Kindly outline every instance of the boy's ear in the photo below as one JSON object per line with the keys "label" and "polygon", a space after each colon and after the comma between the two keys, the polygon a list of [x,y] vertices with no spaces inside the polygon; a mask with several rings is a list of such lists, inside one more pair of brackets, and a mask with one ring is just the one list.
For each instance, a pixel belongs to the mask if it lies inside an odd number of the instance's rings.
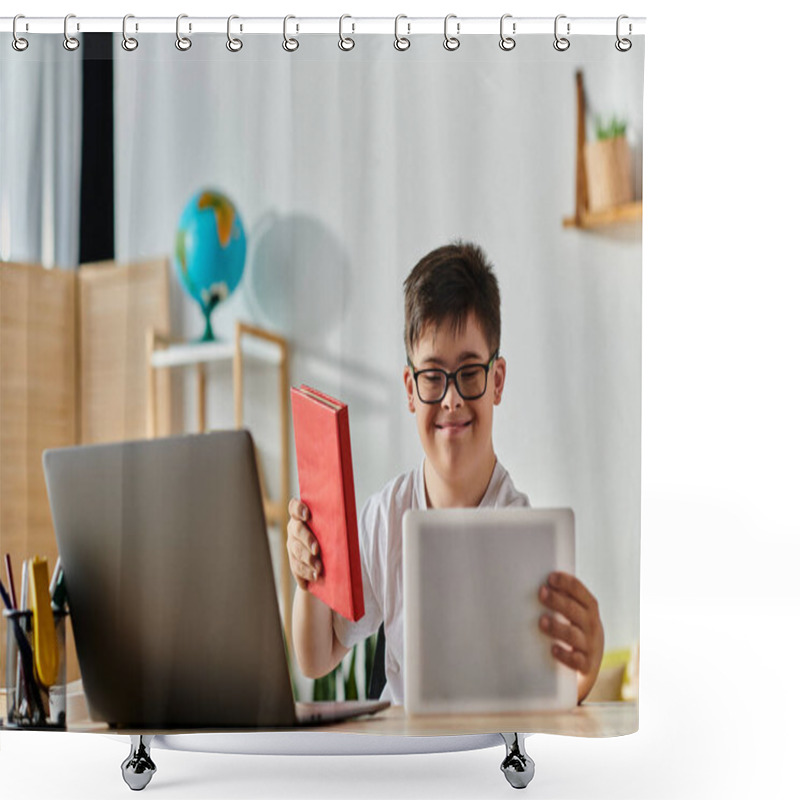
{"label": "boy's ear", "polygon": [[414,390],[415,386],[414,381],[413,374],[410,368],[406,365],[403,371],[403,379],[406,391],[409,411],[413,413],[415,412],[415,394]]}
{"label": "boy's ear", "polygon": [[494,405],[499,405],[501,401],[505,382],[507,363],[503,357],[498,357],[495,363],[493,373],[493,401]]}

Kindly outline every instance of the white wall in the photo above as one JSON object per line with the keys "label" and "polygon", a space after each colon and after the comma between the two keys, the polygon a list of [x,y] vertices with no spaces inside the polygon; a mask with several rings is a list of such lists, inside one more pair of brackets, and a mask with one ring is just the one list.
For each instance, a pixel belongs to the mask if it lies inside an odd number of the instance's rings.
{"label": "white wall", "polygon": [[[494,36],[468,38],[457,53],[446,53],[437,37],[419,38],[407,53],[397,53],[385,37],[360,37],[353,53],[340,53],[335,36],[305,37],[298,52],[287,56],[274,35],[249,39],[241,54],[230,55],[218,40],[197,37],[190,52],[178,53],[172,35],[151,35],[135,53],[115,52],[117,199],[117,259],[126,261],[170,252],[178,217],[186,200],[202,186],[217,186],[237,202],[248,236],[248,262],[241,288],[217,313],[217,332],[229,335],[233,319],[241,317],[282,331],[293,344],[292,379],[328,390],[349,403],[358,503],[399,472],[420,463],[422,453],[402,390],[402,280],[425,252],[456,237],[480,242],[496,266],[503,299],[502,353],[508,360],[508,387],[495,423],[496,453],[535,505],[569,505],[575,509],[578,528],[578,573],[599,597],[609,646],[625,646],[638,637],[641,383],[641,236],[638,228],[596,234],[563,229],[561,222],[574,206],[575,70],[583,68],[589,111],[624,116],[638,161],[642,138],[643,44],[624,56],[613,49],[613,37],[586,37],[564,54],[554,52],[550,36],[524,38],[512,53],[501,52]],[[271,387],[264,371],[247,392],[246,413],[275,476],[275,448],[268,439],[274,415],[262,400]],[[226,369],[212,371],[210,409],[213,426],[229,424],[230,380]],[[178,330],[195,337],[202,331],[200,314],[175,285],[173,303]],[[194,420],[192,392],[186,392],[187,420]]]}

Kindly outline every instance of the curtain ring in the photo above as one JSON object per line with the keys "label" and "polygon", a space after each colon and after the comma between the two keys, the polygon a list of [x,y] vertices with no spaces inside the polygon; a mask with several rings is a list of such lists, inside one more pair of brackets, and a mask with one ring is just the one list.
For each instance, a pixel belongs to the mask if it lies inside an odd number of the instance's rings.
{"label": "curtain ring", "polygon": [[[512,18],[512,14],[504,14],[500,20],[500,40],[499,45],[502,50],[507,51],[513,50],[517,43],[512,36],[505,35],[504,30],[504,23],[506,19]],[[516,31],[516,27],[514,22],[512,29],[515,34]]]}
{"label": "curtain ring", "polygon": [[[355,45],[354,39],[350,37],[344,37],[343,32],[343,23],[345,19],[353,19],[349,14],[343,14],[339,20],[339,40],[338,45],[341,50],[345,51],[349,51],[353,49]],[[352,31],[354,32],[356,24],[352,23]]]}
{"label": "curtain ring", "polygon": [[[629,19],[627,15],[621,15],[617,18],[616,25],[616,37],[615,48],[620,52],[626,52],[631,49],[632,43],[630,39],[626,38],[621,38],[620,33],[620,24],[623,19]],[[628,23],[628,35],[632,34],[632,27],[630,23]]]}
{"label": "curtain ring", "polygon": [[128,14],[123,17],[122,30],[122,40],[121,45],[124,50],[131,52],[137,49],[138,45],[138,41],[136,38],[128,36],[127,31],[127,21],[134,18],[133,14]]}
{"label": "curtain ring", "polygon": [[63,47],[70,52],[77,50],[80,45],[80,41],[75,37],[69,35],[68,30],[68,23],[70,19],[76,18],[76,14],[66,14],[64,21],[64,38]]}
{"label": "curtain ring", "polygon": [[[411,45],[410,39],[404,37],[400,37],[399,32],[399,23],[400,19],[407,19],[406,15],[402,14],[395,17],[395,37],[394,46],[397,51],[406,51]],[[410,24],[407,22],[408,32],[410,35]]]}
{"label": "curtain ring", "polygon": [[297,18],[292,15],[288,15],[284,18],[283,29],[283,36],[284,40],[282,44],[283,49],[288,52],[293,52],[299,48],[299,43],[298,39],[288,37],[288,21]]}
{"label": "curtain ring", "polygon": [[178,14],[176,21],[176,38],[175,47],[181,51],[186,51],[191,48],[192,42],[190,38],[181,35],[180,30],[180,23],[181,19],[188,18],[188,14]]}
{"label": "curtain ring", "polygon": [[[570,48],[570,42],[568,38],[559,35],[558,30],[558,24],[560,19],[567,19],[566,15],[562,14],[556,15],[554,26],[554,32],[555,40],[553,45],[556,50],[563,52]],[[566,30],[567,36],[570,34],[570,23],[567,22]]]}
{"label": "curtain ring", "polygon": [[28,40],[19,36],[17,32],[17,24],[19,19],[25,19],[24,15],[19,14],[13,18],[12,33],[13,34],[12,45],[13,49],[18,52],[22,52],[28,48],[29,44]]}
{"label": "curtain ring", "polygon": [[233,37],[231,33],[231,21],[240,18],[236,15],[232,15],[228,17],[227,26],[227,38],[226,47],[231,52],[237,52],[241,50],[243,46],[243,43],[241,39]]}
{"label": "curtain ring", "polygon": [[[448,24],[450,19],[455,19],[458,17],[454,14],[449,14],[445,17],[444,24],[444,39],[443,44],[444,48],[451,52],[457,50],[460,45],[460,41],[457,36],[450,36],[448,33]],[[457,23],[457,33],[460,32],[460,23]]]}

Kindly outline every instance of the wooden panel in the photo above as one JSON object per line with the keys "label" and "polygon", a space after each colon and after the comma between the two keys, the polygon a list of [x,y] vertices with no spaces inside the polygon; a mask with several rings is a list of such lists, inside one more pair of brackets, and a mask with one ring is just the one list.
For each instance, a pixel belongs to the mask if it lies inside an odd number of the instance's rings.
{"label": "wooden panel", "polygon": [[[82,444],[146,437],[147,433],[146,418],[147,353],[146,334],[149,327],[169,336],[168,265],[166,259],[121,266],[109,262],[81,267],[79,271],[80,413],[79,434]],[[170,400],[170,371],[158,371],[157,382],[159,436],[169,431]]]}
{"label": "wooden panel", "polygon": [[[19,585],[22,559],[36,555],[47,556],[51,571],[55,563],[57,552],[42,466],[42,452],[48,448],[76,444],[75,273],[66,271],[45,269],[37,265],[0,264],[0,439],[0,554],[10,553]],[[5,636],[0,638],[0,664],[4,665]],[[76,675],[74,652],[71,656],[70,676]]]}
{"label": "wooden panel", "polygon": [[[146,380],[146,329],[151,326],[169,333],[168,264],[163,260],[120,267],[110,263],[82,267],[78,272],[46,269],[38,265],[0,264],[0,504],[0,554],[10,553],[19,583],[22,560],[38,554],[47,557],[52,571],[57,553],[41,460],[45,448],[145,436]],[[169,422],[170,399],[168,370],[159,375],[160,418],[166,431]],[[79,675],[71,635],[68,639],[68,679]],[[0,685],[5,681],[4,657],[5,636],[0,636]]]}

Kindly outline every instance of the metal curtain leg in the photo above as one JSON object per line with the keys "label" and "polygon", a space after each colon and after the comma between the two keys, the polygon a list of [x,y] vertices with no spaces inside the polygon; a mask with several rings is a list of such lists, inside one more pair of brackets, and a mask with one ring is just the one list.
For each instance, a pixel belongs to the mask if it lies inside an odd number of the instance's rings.
{"label": "metal curtain leg", "polygon": [[535,767],[533,760],[529,757],[525,750],[523,736],[517,733],[501,733],[505,743],[507,755],[500,767],[510,785],[518,789],[524,789],[534,777]]}
{"label": "metal curtain leg", "polygon": [[154,737],[150,735],[130,735],[131,750],[129,755],[121,765],[123,779],[132,790],[137,791],[144,789],[149,783],[156,771],[156,766],[150,756],[150,745]]}

